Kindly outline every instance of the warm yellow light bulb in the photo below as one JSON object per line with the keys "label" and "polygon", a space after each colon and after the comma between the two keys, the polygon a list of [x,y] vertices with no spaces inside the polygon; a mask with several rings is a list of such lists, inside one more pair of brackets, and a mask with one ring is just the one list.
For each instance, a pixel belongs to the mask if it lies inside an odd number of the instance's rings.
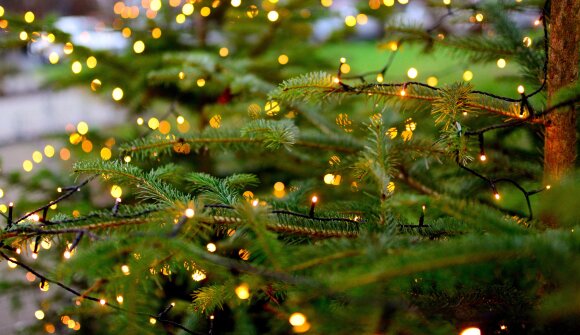
{"label": "warm yellow light bulb", "polygon": [[292,326],[297,327],[301,326],[305,324],[307,320],[304,314],[300,313],[297,312],[290,315],[289,320],[289,322]]}
{"label": "warm yellow light bulb", "polygon": [[27,11],[24,16],[24,20],[28,23],[32,23],[34,21],[35,17],[34,13],[30,11]]}
{"label": "warm yellow light bulb", "polygon": [[206,247],[208,251],[213,253],[214,252],[217,250],[217,246],[213,243],[208,243],[206,246]]}
{"label": "warm yellow light bulb", "polygon": [[194,209],[190,208],[187,208],[185,211],[185,216],[188,218],[193,218],[193,217],[195,213]]}
{"label": "warm yellow light bulb", "polygon": [[123,98],[124,94],[123,90],[121,88],[117,87],[115,88],[114,88],[112,92],[112,96],[113,100],[118,101],[119,101]]}
{"label": "warm yellow light bulb", "polygon": [[143,41],[139,40],[134,42],[133,47],[134,52],[138,54],[143,53],[145,49],[145,44]]}
{"label": "warm yellow light bulb", "polygon": [[459,334],[462,335],[481,335],[481,331],[479,328],[475,327],[470,327],[465,329]]}
{"label": "warm yellow light bulb", "polygon": [[518,93],[523,94],[525,91],[525,89],[523,85],[519,85],[517,88]]}
{"label": "warm yellow light bulb", "polygon": [[407,76],[411,79],[415,79],[417,77],[418,73],[418,72],[415,68],[411,67],[407,72]]}
{"label": "warm yellow light bulb", "polygon": [[249,285],[245,283],[243,283],[241,284],[235,288],[235,292],[239,299],[240,299],[244,300],[249,298],[250,296]]}

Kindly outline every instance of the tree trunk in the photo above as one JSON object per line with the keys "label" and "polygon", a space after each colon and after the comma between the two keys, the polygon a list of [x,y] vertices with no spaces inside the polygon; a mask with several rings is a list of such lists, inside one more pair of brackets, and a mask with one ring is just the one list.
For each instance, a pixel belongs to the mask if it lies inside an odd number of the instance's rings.
{"label": "tree trunk", "polygon": [[[550,5],[548,74],[547,79],[548,105],[550,105],[555,93],[561,88],[574,83],[578,77],[578,48],[580,40],[580,0],[552,0]],[[573,169],[576,156],[576,115],[574,107],[565,107],[547,116],[545,130],[544,161],[544,178],[546,183],[559,180]]]}

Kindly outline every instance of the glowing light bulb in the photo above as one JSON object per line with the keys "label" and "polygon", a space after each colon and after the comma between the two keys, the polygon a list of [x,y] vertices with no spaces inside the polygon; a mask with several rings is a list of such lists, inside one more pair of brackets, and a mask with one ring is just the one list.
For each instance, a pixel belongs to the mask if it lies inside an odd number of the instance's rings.
{"label": "glowing light bulb", "polygon": [[481,335],[481,331],[479,328],[475,327],[470,327],[465,329],[459,334],[462,335]]}
{"label": "glowing light bulb", "polygon": [[305,324],[307,320],[304,314],[300,313],[297,312],[290,315],[289,320],[289,322],[292,326],[297,327],[301,326]]}
{"label": "glowing light bulb", "polygon": [[487,158],[485,154],[480,154],[480,160],[482,161],[486,161]]}
{"label": "glowing light bulb", "polygon": [[122,304],[124,301],[124,299],[122,295],[118,295],[116,298],[117,302],[120,304]]}
{"label": "glowing light bulb", "polygon": [[551,187],[551,185],[547,185],[546,188],[548,191]]}
{"label": "glowing light bulb", "polygon": [[191,218],[193,217],[195,213],[193,209],[191,208],[187,208],[185,211],[185,215],[187,218]]}
{"label": "glowing light bulb", "polygon": [[66,250],[63,255],[64,258],[66,259],[70,259],[71,255],[70,251],[68,250]]}
{"label": "glowing light bulb", "polygon": [[239,299],[245,300],[249,298],[250,296],[249,288],[248,284],[244,283],[235,288],[235,292]]}
{"label": "glowing light bulb", "polygon": [[312,197],[311,199],[312,203],[317,203],[318,199],[318,197],[316,196],[312,196]]}
{"label": "glowing light bulb", "polygon": [[128,265],[122,265],[121,267],[121,271],[122,271],[124,275],[129,275],[130,273],[130,269]]}
{"label": "glowing light bulb", "polygon": [[523,94],[525,91],[525,89],[523,85],[519,85],[517,88],[518,93]]}
{"label": "glowing light bulb", "polygon": [[101,305],[105,305],[106,304],[106,300],[104,299],[100,299],[99,302]]}
{"label": "glowing light bulb", "polygon": [[405,96],[406,94],[406,90],[404,88],[400,91],[400,95],[402,96]]}
{"label": "glowing light bulb", "polygon": [[217,246],[213,243],[208,243],[206,246],[207,250],[212,253],[216,251],[217,250]]}
{"label": "glowing light bulb", "polygon": [[494,196],[496,200],[499,200],[500,198],[500,194],[496,192],[495,192]]}

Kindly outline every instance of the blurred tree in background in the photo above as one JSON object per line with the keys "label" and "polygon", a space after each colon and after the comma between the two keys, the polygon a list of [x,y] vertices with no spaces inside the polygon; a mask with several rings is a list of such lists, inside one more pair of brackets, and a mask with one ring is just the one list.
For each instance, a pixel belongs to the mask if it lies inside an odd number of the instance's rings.
{"label": "blurred tree in background", "polygon": [[[46,10],[47,2],[0,6],[0,45],[5,49],[23,47],[44,62],[45,85],[58,88],[81,86],[128,110],[127,120],[107,129],[95,129],[84,121],[69,127],[60,147],[45,147],[38,161],[58,155],[65,165],[64,173],[43,169],[31,175],[3,175],[6,197],[15,201],[1,205],[7,225],[0,235],[1,255],[9,268],[24,269],[28,283],[7,278],[0,287],[6,294],[41,288],[38,322],[27,326],[23,333],[144,334],[450,334],[528,334],[571,333],[578,328],[580,263],[576,195],[580,193],[575,166],[578,100],[579,1],[353,1],[311,0],[219,1],[146,0],[93,3],[73,2]],[[34,164],[29,160],[22,167],[29,172]]]}

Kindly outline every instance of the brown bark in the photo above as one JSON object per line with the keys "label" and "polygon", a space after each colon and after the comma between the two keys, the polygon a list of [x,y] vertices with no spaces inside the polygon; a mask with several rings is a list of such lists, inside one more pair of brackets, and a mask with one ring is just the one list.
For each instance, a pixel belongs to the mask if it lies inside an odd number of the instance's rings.
{"label": "brown bark", "polygon": [[[547,85],[548,95],[548,105],[550,105],[555,94],[558,90],[575,82],[578,77],[578,50],[580,39],[580,0],[552,0],[550,5],[549,48]],[[544,156],[544,178],[546,182],[557,181],[567,174],[573,169],[576,156],[576,115],[574,107],[564,107],[546,117]]]}

